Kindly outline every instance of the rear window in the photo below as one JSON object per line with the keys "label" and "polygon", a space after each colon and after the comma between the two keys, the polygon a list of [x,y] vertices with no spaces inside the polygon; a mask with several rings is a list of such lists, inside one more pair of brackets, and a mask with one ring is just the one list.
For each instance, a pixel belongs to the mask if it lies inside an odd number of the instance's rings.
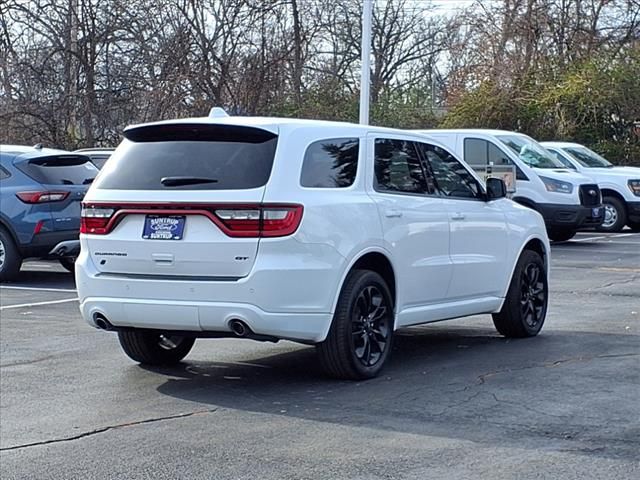
{"label": "rear window", "polygon": [[99,169],[101,169],[109,158],[110,158],[110,154],[90,154],[89,156],[93,164]]}
{"label": "rear window", "polygon": [[61,155],[55,156],[39,157],[17,163],[15,166],[24,173],[39,183],[49,185],[84,185],[92,183],[98,172],[96,168],[91,162],[88,157],[79,155]]}
{"label": "rear window", "polygon": [[355,138],[339,138],[318,141],[311,144],[306,150],[301,173],[301,183],[303,187],[326,188],[340,188],[352,186],[356,176],[359,150],[359,140]]}
{"label": "rear window", "polygon": [[114,153],[96,181],[96,186],[101,189],[146,190],[216,190],[249,189],[263,186],[267,183],[272,169],[277,143],[277,135],[258,128],[217,125],[179,124],[177,125],[145,126],[125,131],[125,139]]}

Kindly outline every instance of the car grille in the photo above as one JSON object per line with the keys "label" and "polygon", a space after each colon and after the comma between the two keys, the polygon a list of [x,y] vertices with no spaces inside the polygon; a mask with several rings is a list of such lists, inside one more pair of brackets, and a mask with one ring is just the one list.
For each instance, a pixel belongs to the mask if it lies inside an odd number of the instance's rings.
{"label": "car grille", "polygon": [[589,184],[585,185],[580,185],[579,190],[579,194],[581,205],[586,206],[599,206],[601,203],[601,195],[600,190],[598,186],[594,184]]}

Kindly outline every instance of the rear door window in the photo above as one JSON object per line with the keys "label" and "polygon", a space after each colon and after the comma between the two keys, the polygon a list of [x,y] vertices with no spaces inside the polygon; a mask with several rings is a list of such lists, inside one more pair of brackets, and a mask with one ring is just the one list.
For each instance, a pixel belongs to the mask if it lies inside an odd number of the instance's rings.
{"label": "rear door window", "polygon": [[96,181],[96,186],[101,189],[147,190],[225,190],[258,188],[266,184],[271,173],[277,144],[277,135],[258,128],[223,125],[177,124],[175,125],[145,126],[124,132],[126,138],[114,153]]}
{"label": "rear door window", "polygon": [[319,188],[342,188],[351,186],[356,178],[359,150],[359,140],[355,138],[339,138],[318,141],[311,144],[306,150],[301,173],[301,186]]}
{"label": "rear door window", "polygon": [[401,193],[424,194],[429,191],[425,173],[422,167],[414,142],[404,140],[388,139],[375,139],[375,189],[380,192],[391,193]]}
{"label": "rear door window", "polygon": [[58,155],[54,156],[38,157],[16,163],[16,167],[24,173],[39,183],[49,185],[86,185],[92,183],[98,172],[97,168],[93,165],[88,157],[81,155]]}

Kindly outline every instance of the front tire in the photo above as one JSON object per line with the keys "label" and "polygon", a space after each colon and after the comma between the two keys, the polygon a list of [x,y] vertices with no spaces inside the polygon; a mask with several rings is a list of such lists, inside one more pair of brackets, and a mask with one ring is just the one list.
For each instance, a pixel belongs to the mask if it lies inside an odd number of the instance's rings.
{"label": "front tire", "polygon": [[544,261],[537,252],[526,250],[521,254],[516,267],[501,311],[492,315],[494,324],[498,332],[507,338],[521,338],[534,336],[538,334],[545,321],[548,304],[548,289],[547,276]]}
{"label": "front tire", "polygon": [[127,355],[133,360],[139,363],[147,365],[173,365],[178,363],[189,353],[195,342],[195,338],[192,338],[172,335],[168,332],[145,330],[128,330],[118,332],[118,337],[122,348]]}
{"label": "front tire", "polygon": [[556,242],[560,242],[567,241],[574,237],[577,231],[571,230],[548,230],[548,236],[550,240]]}
{"label": "front tire", "polygon": [[22,262],[22,258],[11,236],[4,228],[0,227],[0,281],[2,282],[14,280],[18,276]]}
{"label": "front tire", "polygon": [[604,219],[602,224],[596,230],[603,232],[620,232],[626,223],[626,211],[624,203],[616,197],[610,196],[604,196],[602,202],[604,209]]}
{"label": "front tire", "polygon": [[372,378],[379,374],[388,358],[392,345],[394,316],[392,299],[388,286],[380,275],[372,271],[364,270],[354,270],[348,275],[340,295],[330,330],[326,340],[316,346],[322,368],[330,375],[337,378],[356,380]]}

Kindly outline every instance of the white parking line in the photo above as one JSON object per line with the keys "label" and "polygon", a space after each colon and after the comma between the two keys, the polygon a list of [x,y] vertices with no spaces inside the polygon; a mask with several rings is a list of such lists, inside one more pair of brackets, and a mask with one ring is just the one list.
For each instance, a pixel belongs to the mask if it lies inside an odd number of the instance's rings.
{"label": "white parking line", "polygon": [[46,291],[57,292],[74,293],[77,291],[74,289],[66,289],[38,287],[13,286],[6,285],[1,285],[0,289],[25,290],[30,291]]}
{"label": "white parking line", "polygon": [[28,303],[24,304],[10,305],[0,307],[0,310],[14,309],[19,308],[38,306],[47,305],[58,304],[70,302],[74,302],[78,301],[78,298],[72,298],[68,299],[65,299],[49,301],[42,302]]}

